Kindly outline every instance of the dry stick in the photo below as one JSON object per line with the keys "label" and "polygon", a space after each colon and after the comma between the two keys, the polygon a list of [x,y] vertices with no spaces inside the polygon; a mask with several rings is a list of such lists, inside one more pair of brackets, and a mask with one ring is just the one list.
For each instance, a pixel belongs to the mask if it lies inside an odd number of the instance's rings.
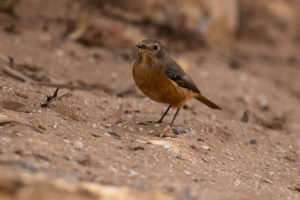
{"label": "dry stick", "polygon": [[23,82],[29,82],[33,80],[31,79],[20,72],[12,68],[13,64],[14,66],[14,62],[13,58],[9,57],[8,59],[4,56],[0,54],[0,70],[1,70],[10,76],[15,79],[20,80]]}
{"label": "dry stick", "polygon": [[112,93],[113,90],[107,86],[105,85],[99,85],[83,86],[77,86],[64,84],[60,84],[47,82],[35,82],[32,84],[36,85],[52,87],[55,87],[71,89],[85,90],[89,91],[94,90],[103,90],[103,91],[108,93]]}
{"label": "dry stick", "polygon": [[58,100],[62,99],[62,98],[70,95],[71,93],[69,92],[64,94],[60,96],[57,96],[59,88],[57,88],[52,96],[47,96],[47,98],[46,102],[42,103],[41,106],[42,107],[46,107],[52,102],[56,100]]}

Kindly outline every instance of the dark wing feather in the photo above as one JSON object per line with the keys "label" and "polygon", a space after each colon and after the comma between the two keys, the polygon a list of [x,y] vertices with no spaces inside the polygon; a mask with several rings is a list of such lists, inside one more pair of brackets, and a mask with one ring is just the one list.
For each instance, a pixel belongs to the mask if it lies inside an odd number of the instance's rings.
{"label": "dark wing feather", "polygon": [[199,89],[197,87],[193,81],[184,71],[173,59],[166,64],[165,73],[170,79],[176,82],[178,86],[194,91],[192,92],[200,93]]}

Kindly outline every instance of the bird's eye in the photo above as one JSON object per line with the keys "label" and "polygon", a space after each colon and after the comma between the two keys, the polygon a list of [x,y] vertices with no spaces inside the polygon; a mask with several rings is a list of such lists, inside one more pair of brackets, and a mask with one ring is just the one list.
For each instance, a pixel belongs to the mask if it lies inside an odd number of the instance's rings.
{"label": "bird's eye", "polygon": [[153,49],[157,51],[158,49],[159,51],[159,46],[157,44],[153,46]]}

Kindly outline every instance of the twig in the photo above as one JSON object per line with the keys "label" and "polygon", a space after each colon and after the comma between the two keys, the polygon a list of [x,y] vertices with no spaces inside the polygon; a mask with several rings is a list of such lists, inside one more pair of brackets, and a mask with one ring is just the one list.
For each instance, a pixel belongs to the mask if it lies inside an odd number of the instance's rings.
{"label": "twig", "polygon": [[64,88],[70,89],[87,90],[85,91],[98,90],[103,90],[103,91],[108,93],[112,93],[113,90],[107,86],[105,85],[98,85],[82,86],[78,86],[63,84],[52,83],[46,82],[35,82],[32,84],[43,86]]}
{"label": "twig", "polygon": [[12,68],[14,64],[14,61],[12,57],[6,58],[5,56],[1,55],[0,56],[0,70],[1,70],[5,73],[18,80],[21,80],[23,82],[29,82],[33,80],[31,79],[20,72]]}
{"label": "twig", "polygon": [[68,96],[72,93],[68,93],[70,92],[64,94],[60,96],[57,96],[59,88],[59,86],[55,91],[53,95],[51,96],[47,96],[47,98],[46,102],[42,103],[41,106],[42,107],[46,107],[52,102],[56,100],[60,100],[63,96],[64,97]]}

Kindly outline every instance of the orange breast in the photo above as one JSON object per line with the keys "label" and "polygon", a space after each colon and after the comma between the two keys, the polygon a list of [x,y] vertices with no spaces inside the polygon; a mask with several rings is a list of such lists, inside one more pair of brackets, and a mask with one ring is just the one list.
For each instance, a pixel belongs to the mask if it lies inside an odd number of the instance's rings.
{"label": "orange breast", "polygon": [[194,97],[194,93],[187,89],[177,86],[175,82],[170,79],[165,75],[163,67],[150,68],[140,63],[136,63],[133,68],[133,76],[137,86],[144,94],[153,100],[162,103],[169,104],[173,107],[182,107],[187,100]]}

